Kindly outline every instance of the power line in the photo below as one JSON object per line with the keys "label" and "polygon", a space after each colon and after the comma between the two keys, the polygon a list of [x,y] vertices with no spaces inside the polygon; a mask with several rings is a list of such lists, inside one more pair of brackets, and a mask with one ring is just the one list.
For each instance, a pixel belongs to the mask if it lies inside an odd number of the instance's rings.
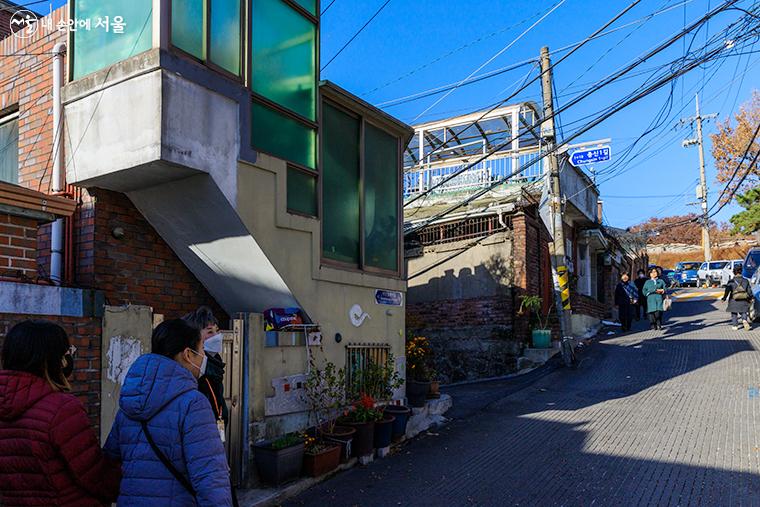
{"label": "power line", "polygon": [[520,40],[534,28],[537,26],[553,12],[566,2],[566,0],[561,0],[553,6],[539,19],[521,33],[514,39],[488,59],[451,89],[415,117],[412,121],[414,122],[441,102],[457,89],[466,81],[471,78],[477,73],[509,49]]}
{"label": "power line", "polygon": [[[597,83],[594,87],[579,95],[567,104],[553,113],[552,118],[611,83],[643,62],[667,48],[687,33],[699,26],[711,17],[722,11],[737,0],[729,0],[720,7],[709,13],[690,25],[686,31],[681,31],[650,51],[644,56],[639,58],[621,70],[609,75]],[[424,192],[417,195],[405,203],[404,208],[416,201],[423,196],[431,192],[470,168],[486,159],[509,144],[520,136],[520,132],[509,140],[498,145],[472,163],[465,166],[438,181]],[[638,0],[628,6],[597,32],[604,29],[638,3]],[[502,103],[498,104],[485,113],[477,120],[460,130],[460,134],[479,121],[491,111],[495,110]],[[570,56],[570,52],[553,64],[550,68],[557,66],[563,60]],[[448,143],[448,141],[443,143],[427,155],[435,153]],[[544,76],[542,71],[537,78]],[[501,103],[512,98],[508,97]],[[544,118],[542,122],[548,119]]]}
{"label": "power line", "polygon": [[560,143],[553,149],[545,153],[524,166],[508,175],[493,182],[482,189],[456,204],[451,206],[443,211],[425,219],[421,224],[413,226],[405,231],[405,235],[411,234],[450,213],[464,206],[498,186],[503,184],[510,179],[559,149],[566,145],[571,141],[607,119],[619,111],[627,107],[657,90],[666,84],[698,67],[703,61],[707,61],[719,54],[722,48],[717,48],[704,56],[665,76],[632,97],[611,111],[591,122],[575,133],[569,138]]}
{"label": "power line", "polygon": [[363,26],[341,47],[338,51],[320,70],[320,72],[324,71],[359,35],[382,11],[390,2],[392,0],[386,0],[381,6]]}
{"label": "power line", "polygon": [[332,0],[324,9],[320,14],[320,16],[324,15],[336,1],[337,0]]}

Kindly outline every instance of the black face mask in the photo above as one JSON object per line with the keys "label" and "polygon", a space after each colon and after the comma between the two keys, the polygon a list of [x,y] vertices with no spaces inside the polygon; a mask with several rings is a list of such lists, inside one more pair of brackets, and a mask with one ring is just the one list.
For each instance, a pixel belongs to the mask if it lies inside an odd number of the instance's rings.
{"label": "black face mask", "polygon": [[74,361],[72,355],[68,353],[63,356],[64,364],[61,371],[65,378],[69,378],[73,372],[74,366]]}

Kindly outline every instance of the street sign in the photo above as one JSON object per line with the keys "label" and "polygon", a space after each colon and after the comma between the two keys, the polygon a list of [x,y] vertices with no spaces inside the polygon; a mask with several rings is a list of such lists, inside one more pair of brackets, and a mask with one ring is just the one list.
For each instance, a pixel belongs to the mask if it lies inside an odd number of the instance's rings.
{"label": "street sign", "polygon": [[602,146],[597,148],[577,151],[571,154],[570,160],[571,164],[577,167],[577,166],[601,162],[605,162],[611,160],[611,150],[609,146]]}
{"label": "street sign", "polygon": [[398,306],[402,306],[403,302],[403,293],[396,291],[382,290],[378,289],[375,293],[376,303],[380,305]]}

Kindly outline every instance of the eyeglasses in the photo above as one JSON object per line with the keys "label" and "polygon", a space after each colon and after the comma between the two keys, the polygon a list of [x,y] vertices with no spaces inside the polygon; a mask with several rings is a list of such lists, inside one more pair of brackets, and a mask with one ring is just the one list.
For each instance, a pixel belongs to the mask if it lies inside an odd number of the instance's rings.
{"label": "eyeglasses", "polygon": [[73,357],[76,353],[77,349],[73,344],[71,345],[70,345],[67,351],[67,354],[71,355]]}

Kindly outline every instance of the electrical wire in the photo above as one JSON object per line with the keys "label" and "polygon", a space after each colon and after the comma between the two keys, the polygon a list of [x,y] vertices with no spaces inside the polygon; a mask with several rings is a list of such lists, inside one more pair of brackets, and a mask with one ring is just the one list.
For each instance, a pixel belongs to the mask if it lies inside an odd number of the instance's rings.
{"label": "electrical wire", "polygon": [[323,72],[363,31],[382,11],[390,2],[392,0],[386,0],[381,6],[363,26],[356,32],[354,34],[338,51],[322,68],[321,66],[320,72]]}

